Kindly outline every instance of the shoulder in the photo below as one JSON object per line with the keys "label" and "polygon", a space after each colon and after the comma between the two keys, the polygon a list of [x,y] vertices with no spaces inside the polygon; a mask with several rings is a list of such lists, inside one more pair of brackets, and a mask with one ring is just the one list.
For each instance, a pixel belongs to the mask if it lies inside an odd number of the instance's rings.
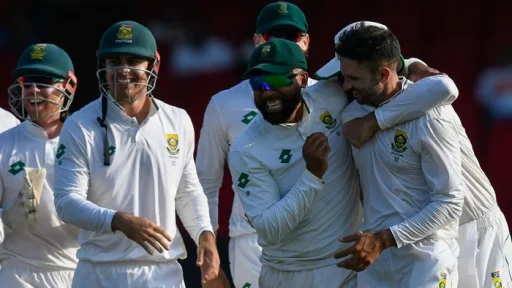
{"label": "shoulder", "polygon": [[337,78],[330,78],[332,79],[318,81],[317,83],[311,86],[306,87],[303,91],[303,95],[306,100],[310,102],[314,103],[314,107],[320,107],[332,109],[334,108],[338,108],[340,112],[348,103],[348,98],[342,88],[342,87]]}
{"label": "shoulder", "polygon": [[258,144],[260,141],[264,141],[265,131],[265,125],[266,125],[265,121],[259,113],[254,119],[254,120],[250,122],[246,129],[243,130],[235,139],[231,145],[230,150],[236,153],[246,153],[249,149],[251,147]]}
{"label": "shoulder", "polygon": [[159,112],[160,113],[170,118],[174,121],[183,121],[183,120],[187,121],[191,121],[190,118],[189,114],[183,109],[166,103],[158,99],[154,99],[157,106],[158,106]]}
{"label": "shoulder", "polygon": [[[251,88],[248,80],[245,80],[228,89],[219,92],[211,97],[209,105],[215,104],[219,111],[229,110],[235,107],[240,105],[247,106],[247,101],[253,102],[253,92]],[[247,108],[246,106],[242,108]]]}

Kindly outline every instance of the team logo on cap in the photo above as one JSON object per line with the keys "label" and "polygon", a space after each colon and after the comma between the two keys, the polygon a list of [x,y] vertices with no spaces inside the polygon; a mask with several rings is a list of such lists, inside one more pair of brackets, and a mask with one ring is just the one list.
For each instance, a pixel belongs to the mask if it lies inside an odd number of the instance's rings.
{"label": "team logo on cap", "polygon": [[119,30],[117,34],[116,35],[117,37],[116,42],[132,43],[132,39],[133,37],[132,33],[132,29],[131,25],[127,24],[122,24],[119,28]]}
{"label": "team logo on cap", "polygon": [[282,14],[288,14],[287,5],[287,3],[283,2],[279,2],[279,6],[280,4],[278,12]]}
{"label": "team logo on cap", "polygon": [[325,111],[320,117],[321,122],[325,124],[327,129],[331,129],[334,128],[337,122],[328,111]]}
{"label": "team logo on cap", "polygon": [[173,156],[178,154],[180,150],[178,146],[179,142],[179,139],[178,134],[166,134],[167,142],[168,145],[167,150],[171,156],[172,154]]}
{"label": "team logo on cap", "polygon": [[46,44],[36,44],[32,49],[31,53],[30,51],[31,59],[39,60],[42,60],[46,52]]}
{"label": "team logo on cap", "polygon": [[261,53],[261,57],[265,57],[269,55],[271,50],[271,45],[266,45],[262,47]]}

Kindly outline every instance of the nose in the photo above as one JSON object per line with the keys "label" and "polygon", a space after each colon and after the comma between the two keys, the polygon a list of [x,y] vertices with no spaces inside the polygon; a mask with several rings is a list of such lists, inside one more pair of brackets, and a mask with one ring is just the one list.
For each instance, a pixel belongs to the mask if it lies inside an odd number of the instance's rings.
{"label": "nose", "polygon": [[31,83],[29,84],[25,84],[23,87],[23,96],[33,96],[38,92],[40,92],[40,90],[35,83]]}

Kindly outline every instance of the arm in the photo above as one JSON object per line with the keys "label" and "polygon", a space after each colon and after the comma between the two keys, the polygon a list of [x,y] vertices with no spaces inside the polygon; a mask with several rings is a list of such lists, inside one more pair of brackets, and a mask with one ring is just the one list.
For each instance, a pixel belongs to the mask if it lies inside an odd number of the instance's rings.
{"label": "arm", "polygon": [[308,211],[314,200],[323,188],[323,182],[306,169],[292,188],[283,198],[281,198],[278,185],[267,170],[259,164],[257,160],[246,154],[234,149],[229,152],[228,161],[236,193],[239,197],[250,223],[257,232],[259,237],[268,245],[272,245],[280,242],[294,229],[303,218]]}
{"label": "arm", "polygon": [[71,132],[78,133],[82,133],[82,128],[78,125],[68,119],[62,129],[60,136],[59,150],[58,150],[55,168],[55,176],[54,199],[56,211],[60,219],[64,222],[75,226],[81,229],[91,231],[98,233],[108,233],[112,232],[112,219],[116,211],[100,207],[86,199],[89,186],[89,174],[86,151],[81,143],[85,143],[85,138],[83,134],[75,135]]}
{"label": "arm", "polygon": [[196,244],[199,244],[201,234],[205,231],[213,232],[209,216],[208,202],[198,178],[196,169],[193,157],[195,136],[194,135],[194,129],[190,118],[186,113],[182,123],[186,126],[187,147],[186,162],[184,170],[180,180],[176,196],[176,210],[184,226],[194,240]]}
{"label": "arm", "polygon": [[435,75],[437,76],[426,77],[411,85],[398,96],[391,99],[389,102],[375,110],[375,117],[380,128],[384,129],[392,127],[397,124],[409,121],[421,117],[428,111],[436,107],[452,104],[458,96],[459,92],[455,84],[452,79],[445,75]]}
{"label": "arm", "polygon": [[198,148],[196,160],[198,177],[208,201],[209,211],[211,223],[215,232],[219,228],[218,219],[219,190],[222,184],[224,173],[224,166],[226,159],[229,146],[228,143],[228,137],[221,119],[220,113],[213,97],[209,103],[205,111],[202,129],[198,144]]}
{"label": "arm", "polygon": [[437,231],[451,222],[459,218],[461,214],[464,200],[463,183],[461,172],[461,155],[458,137],[456,129],[452,123],[443,119],[428,119],[422,120],[420,129],[422,136],[418,144],[421,155],[421,164],[423,171],[430,193],[431,202],[416,215],[409,219],[401,223],[390,228],[398,248],[418,241]]}
{"label": "arm", "polygon": [[[9,227],[7,226],[3,220],[3,218],[4,206],[0,207],[0,243],[2,243],[4,241],[5,237],[5,235],[9,233],[11,231]],[[3,181],[1,175],[2,175],[0,172],[0,203],[2,202],[3,198],[4,190]],[[0,156],[0,161],[1,159],[1,154]]]}
{"label": "arm", "polygon": [[403,63],[404,65],[402,70],[398,71],[398,75],[401,76],[408,78],[408,80],[412,71],[414,74],[414,69],[416,64],[420,64],[426,67],[428,67],[426,63],[421,60],[417,58],[407,58],[409,59],[404,59]]}

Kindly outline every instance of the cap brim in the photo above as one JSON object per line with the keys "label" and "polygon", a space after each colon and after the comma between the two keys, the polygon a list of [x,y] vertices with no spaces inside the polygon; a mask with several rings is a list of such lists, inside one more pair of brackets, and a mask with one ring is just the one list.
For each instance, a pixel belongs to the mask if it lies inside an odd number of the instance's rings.
{"label": "cap brim", "polygon": [[[31,65],[27,65],[13,71],[12,75],[16,78],[23,76],[34,75],[47,75],[68,78],[67,74],[63,75],[61,71],[58,71],[58,70],[48,66],[39,64],[35,64]],[[70,71],[66,71],[66,73],[68,72]]]}
{"label": "cap brim", "polygon": [[253,67],[246,72],[243,76],[244,79],[248,79],[250,77],[254,75],[254,72],[259,70],[270,73],[271,74],[286,74],[292,71],[298,67],[292,66],[287,66],[279,65],[268,63],[262,63]]}
{"label": "cap brim", "polygon": [[291,26],[296,28],[302,32],[306,33],[307,32],[304,28],[304,27],[299,26],[298,24],[292,21],[288,20],[277,20],[260,27],[258,27],[256,32],[259,33],[263,33],[269,31],[274,28],[280,26]]}
{"label": "cap brim", "polygon": [[316,76],[318,80],[324,80],[332,78],[338,76],[340,72],[340,64],[339,60],[336,57],[332,59],[315,73],[315,77]]}

